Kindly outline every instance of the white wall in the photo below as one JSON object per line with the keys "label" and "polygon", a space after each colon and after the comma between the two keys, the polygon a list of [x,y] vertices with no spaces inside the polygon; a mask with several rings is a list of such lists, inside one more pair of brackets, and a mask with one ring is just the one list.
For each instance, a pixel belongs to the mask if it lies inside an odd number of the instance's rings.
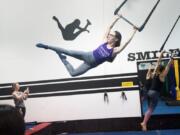
{"label": "white wall", "polygon": [[[123,100],[121,96],[121,92],[108,93],[109,101],[109,103],[104,102],[104,93],[94,94],[75,95],[69,96],[54,97],[38,98],[31,98],[29,99],[25,102],[27,110],[26,119],[25,117],[26,122],[36,121],[40,122],[55,121],[79,120],[86,119],[92,119],[113,118],[134,117],[140,117],[141,115],[141,110],[139,98],[139,94],[138,90],[136,91],[129,91],[125,92],[128,100],[127,101]],[[4,100],[0,102],[3,103],[8,103],[13,105],[13,104],[12,100]]]}

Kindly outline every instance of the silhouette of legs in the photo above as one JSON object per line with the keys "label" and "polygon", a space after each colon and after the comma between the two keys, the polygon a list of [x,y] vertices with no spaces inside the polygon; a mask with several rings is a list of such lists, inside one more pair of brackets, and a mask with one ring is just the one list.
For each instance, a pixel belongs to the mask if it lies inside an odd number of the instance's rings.
{"label": "silhouette of legs", "polygon": [[92,24],[91,23],[87,18],[87,23],[84,28],[78,27],[76,27],[80,30],[78,31],[75,33],[74,32],[74,37],[76,37],[81,33],[84,31],[87,31],[89,34],[89,30],[87,30],[87,27]]}
{"label": "silhouette of legs", "polygon": [[57,24],[59,29],[60,29],[62,33],[64,32],[64,28],[61,24],[56,16],[52,16],[54,17],[51,19],[55,20]]}
{"label": "silhouette of legs", "polygon": [[89,30],[87,30],[87,27],[92,24],[91,23],[87,18],[87,23],[85,27],[83,29],[89,33]]}

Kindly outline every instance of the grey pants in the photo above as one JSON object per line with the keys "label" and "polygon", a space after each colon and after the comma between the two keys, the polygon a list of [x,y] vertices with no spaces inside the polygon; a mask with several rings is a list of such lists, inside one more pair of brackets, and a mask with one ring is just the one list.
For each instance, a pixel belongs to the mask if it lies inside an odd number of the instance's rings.
{"label": "grey pants", "polygon": [[[92,52],[77,51],[73,50],[68,50],[63,48],[51,46],[48,46],[48,49],[55,51],[59,56],[62,62],[65,66],[67,70],[71,76],[77,76],[82,74],[86,72],[90,69],[96,66],[96,63]],[[75,70],[71,63],[69,63],[66,59],[66,57],[61,54],[64,54],[75,58],[83,61],[83,63],[77,68]]]}

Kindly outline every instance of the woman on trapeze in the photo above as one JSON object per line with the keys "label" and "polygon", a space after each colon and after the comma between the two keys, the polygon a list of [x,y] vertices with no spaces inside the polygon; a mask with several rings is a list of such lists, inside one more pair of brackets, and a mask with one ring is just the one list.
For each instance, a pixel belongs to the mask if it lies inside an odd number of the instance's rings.
{"label": "woman on trapeze", "polygon": [[[112,23],[108,28],[107,32],[105,33],[104,40],[105,40],[102,44],[92,51],[88,52],[83,51],[69,50],[59,47],[52,46],[39,43],[36,45],[38,48],[42,48],[51,50],[56,52],[59,56],[62,62],[71,76],[78,76],[83,74],[89,70],[107,61],[110,62],[112,62],[117,55],[121,53],[130,42],[134,36],[137,30],[137,28],[135,27],[133,28],[134,30],[131,36],[127,42],[124,45],[120,46],[121,42],[121,37],[122,39],[120,32],[116,31],[114,31],[112,32],[111,30],[115,24],[121,17],[121,15],[119,15]],[[80,65],[80,66],[75,69],[70,62],[66,59],[66,55],[69,56],[73,57],[82,61],[84,62]]]}

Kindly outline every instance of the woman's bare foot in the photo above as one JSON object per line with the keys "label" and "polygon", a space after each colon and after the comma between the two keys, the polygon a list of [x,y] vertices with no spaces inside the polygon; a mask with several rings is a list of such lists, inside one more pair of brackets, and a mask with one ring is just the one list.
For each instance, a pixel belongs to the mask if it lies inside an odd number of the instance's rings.
{"label": "woman's bare foot", "polygon": [[147,131],[147,127],[146,124],[142,123],[140,123],[142,131]]}

